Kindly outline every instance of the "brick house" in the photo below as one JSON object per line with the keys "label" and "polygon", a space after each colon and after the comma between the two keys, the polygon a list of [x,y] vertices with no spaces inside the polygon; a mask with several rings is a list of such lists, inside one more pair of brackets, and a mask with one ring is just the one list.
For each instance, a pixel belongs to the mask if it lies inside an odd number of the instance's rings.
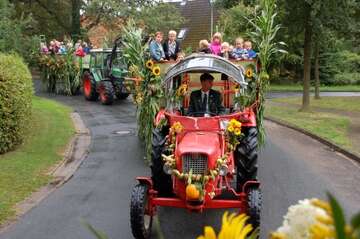
{"label": "brick house", "polygon": [[[198,44],[201,39],[206,39],[211,40],[211,6],[209,0],[191,0],[183,1],[183,3],[186,2],[186,4],[182,4],[178,1],[173,1],[169,0],[179,8],[182,15],[186,20],[186,23],[181,27],[185,28],[189,28],[185,39],[182,44],[182,48],[191,47],[194,51],[198,48]],[[214,7],[214,32],[219,15],[218,11],[216,11],[216,7]]]}

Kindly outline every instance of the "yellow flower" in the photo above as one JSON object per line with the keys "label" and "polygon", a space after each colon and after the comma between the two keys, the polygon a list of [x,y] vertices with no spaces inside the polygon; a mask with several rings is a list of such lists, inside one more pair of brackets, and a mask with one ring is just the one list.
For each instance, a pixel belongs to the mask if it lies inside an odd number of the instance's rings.
{"label": "yellow flower", "polygon": [[250,67],[246,69],[246,77],[248,78],[252,78],[253,76],[253,72],[252,67],[251,69]]}
{"label": "yellow flower", "polygon": [[202,235],[196,238],[199,239],[215,239],[217,238],[215,232],[213,228],[209,226],[206,226],[204,229],[204,235]]}
{"label": "yellow flower", "polygon": [[231,125],[229,125],[227,129],[229,132],[233,132],[234,131],[234,127]]}
{"label": "yellow flower", "polygon": [[324,239],[335,238],[335,236],[334,227],[330,227],[323,224],[317,223],[316,223],[310,227],[310,232],[312,236],[311,238],[314,239]]}
{"label": "yellow flower", "polygon": [[287,236],[284,234],[280,232],[272,232],[270,235],[270,239],[287,239]]}
{"label": "yellow flower", "polygon": [[154,66],[154,62],[152,60],[148,60],[146,63],[146,67],[151,70],[152,70],[153,66]]}
{"label": "yellow flower", "polygon": [[234,133],[236,136],[240,136],[241,134],[241,129],[239,128],[235,128]]}
{"label": "yellow flower", "polygon": [[176,93],[177,96],[185,96],[187,92],[188,88],[188,85],[186,84],[182,84],[178,89]]}
{"label": "yellow flower", "polygon": [[236,215],[235,213],[228,216],[228,212],[225,212],[223,216],[221,230],[217,238],[213,228],[208,226],[204,228],[204,235],[198,237],[197,239],[246,239],[246,238],[252,230],[252,226],[250,224],[246,224],[246,221],[249,217],[244,214]]}
{"label": "yellow flower", "polygon": [[160,67],[158,66],[156,66],[152,68],[152,72],[155,76],[159,76],[161,72]]}
{"label": "yellow flower", "polygon": [[312,199],[311,202],[312,205],[316,207],[318,207],[324,210],[330,215],[332,215],[332,212],[330,204],[324,201],[317,199]]}
{"label": "yellow flower", "polygon": [[182,132],[183,128],[183,127],[180,122],[175,122],[171,128],[173,132],[177,133],[178,134]]}

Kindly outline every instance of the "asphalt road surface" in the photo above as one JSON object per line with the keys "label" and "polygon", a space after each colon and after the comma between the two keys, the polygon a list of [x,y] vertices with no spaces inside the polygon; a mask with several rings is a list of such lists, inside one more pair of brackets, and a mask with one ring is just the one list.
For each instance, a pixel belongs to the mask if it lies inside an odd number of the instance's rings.
{"label": "asphalt road surface", "polygon": [[[82,224],[80,220],[85,220],[97,228],[107,233],[110,239],[128,239],[132,238],[129,222],[129,201],[132,188],[136,183],[134,177],[141,175],[149,175],[150,172],[143,159],[143,146],[136,135],[135,109],[130,100],[118,101],[112,106],[103,106],[98,102],[86,102],[82,96],[72,97],[57,97],[53,98],[71,106],[81,115],[92,135],[92,141],[89,155],[70,181],[52,194],[19,220],[16,224],[0,235],[0,239],[83,239],[94,238]],[[315,197],[325,198],[325,192],[329,191],[336,195],[345,207],[348,214],[360,211],[360,168],[358,164],[336,153],[314,140],[289,129],[267,122],[267,143],[260,155],[260,167],[259,171],[264,200],[262,214],[262,238],[266,238],[267,232],[276,228],[280,225],[288,207],[301,199]],[[180,238],[185,239],[195,238],[202,233],[203,226],[210,225],[219,228],[222,212],[217,210],[208,211],[202,214],[191,214],[181,209],[167,208],[159,208],[157,230],[154,229],[153,238],[158,238],[161,233],[163,238],[172,239]]]}

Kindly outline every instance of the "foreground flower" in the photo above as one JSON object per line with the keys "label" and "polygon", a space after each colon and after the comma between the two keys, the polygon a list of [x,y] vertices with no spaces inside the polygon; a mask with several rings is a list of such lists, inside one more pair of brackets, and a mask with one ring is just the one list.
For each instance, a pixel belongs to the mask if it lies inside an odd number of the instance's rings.
{"label": "foreground flower", "polygon": [[172,125],[171,130],[171,131],[176,133],[177,134],[181,133],[183,129],[183,127],[181,123],[180,122],[176,122]]}
{"label": "foreground flower", "polygon": [[221,230],[217,238],[215,231],[211,226],[206,226],[204,229],[204,235],[199,236],[197,239],[246,239],[248,235],[249,235],[253,228],[252,228],[251,224],[246,224],[246,222],[248,218],[249,217],[244,214],[237,215],[234,213],[228,216],[228,212],[225,212],[223,216]]}
{"label": "foreground flower", "polygon": [[253,72],[252,68],[248,68],[246,71],[246,74],[247,78],[252,78],[253,76]]}

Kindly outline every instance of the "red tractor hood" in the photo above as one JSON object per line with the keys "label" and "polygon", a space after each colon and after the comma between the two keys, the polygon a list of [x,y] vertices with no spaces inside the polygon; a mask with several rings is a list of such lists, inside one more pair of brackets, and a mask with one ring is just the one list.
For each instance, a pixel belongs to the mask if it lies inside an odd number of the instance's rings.
{"label": "red tractor hood", "polygon": [[213,156],[217,157],[217,156],[221,155],[222,149],[222,145],[221,138],[220,134],[216,132],[211,132],[198,131],[194,132],[185,132],[183,136],[179,139],[177,147],[176,146],[177,155],[181,155],[185,153],[200,153],[208,155],[209,157]]}

